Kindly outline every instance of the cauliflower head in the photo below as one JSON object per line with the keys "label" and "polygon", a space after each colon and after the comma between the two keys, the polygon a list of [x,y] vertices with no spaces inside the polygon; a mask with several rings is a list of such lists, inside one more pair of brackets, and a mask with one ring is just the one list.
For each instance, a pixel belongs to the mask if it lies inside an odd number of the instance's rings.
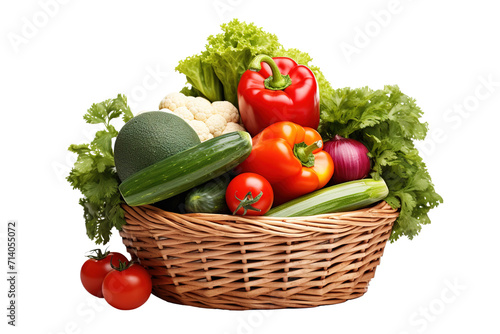
{"label": "cauliflower head", "polygon": [[213,136],[210,132],[209,129],[205,123],[201,121],[197,120],[193,120],[191,121],[187,121],[190,126],[194,129],[200,139],[201,143],[209,139],[213,138]]}
{"label": "cauliflower head", "polygon": [[180,107],[186,106],[186,104],[189,100],[185,95],[179,92],[172,92],[174,93],[170,93],[164,97],[160,103],[159,107],[160,111],[162,109],[168,109],[172,111]]}
{"label": "cauliflower head", "polygon": [[159,109],[166,112],[170,112],[184,119],[195,131],[202,142],[212,138],[217,137],[223,134],[236,131],[245,131],[244,127],[239,124],[240,118],[238,109],[229,101],[218,101],[210,102],[207,98],[199,97],[187,96],[179,92],[172,92],[165,96],[160,103]]}
{"label": "cauliflower head", "polygon": [[211,116],[205,121],[205,122],[211,134],[215,137],[217,137],[221,135],[223,131],[226,127],[227,123],[226,119],[221,115],[219,114],[215,114]]}
{"label": "cauliflower head", "polygon": [[211,116],[215,114],[215,110],[210,101],[204,98],[200,97],[196,97],[187,101],[186,107],[193,115],[195,120],[198,120],[204,122]]}
{"label": "cauliflower head", "polygon": [[241,125],[237,123],[233,122],[228,122],[225,128],[222,133],[223,134],[224,134],[237,131],[246,131],[244,127]]}
{"label": "cauliflower head", "polygon": [[194,115],[184,106],[180,107],[179,107],[174,110],[173,113],[185,120],[187,121],[191,121],[194,120]]}
{"label": "cauliflower head", "polygon": [[240,119],[238,110],[231,102],[227,101],[216,101],[212,103],[212,104],[216,112],[216,113],[221,115],[225,118],[226,122],[231,122],[238,123]]}

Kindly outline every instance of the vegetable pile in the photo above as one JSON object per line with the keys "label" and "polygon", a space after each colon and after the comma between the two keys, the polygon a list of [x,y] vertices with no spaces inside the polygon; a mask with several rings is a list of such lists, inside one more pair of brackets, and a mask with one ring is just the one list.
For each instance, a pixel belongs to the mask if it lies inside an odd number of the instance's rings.
{"label": "vegetable pile", "polygon": [[[68,178],[73,187],[81,191],[88,236],[97,243],[108,243],[112,227],[120,229],[124,222],[122,205],[154,205],[167,210],[182,213],[200,212],[285,217],[354,210],[384,200],[400,212],[392,231],[391,242],[406,235],[410,240],[419,233],[423,225],[431,223],[427,212],[442,202],[413,141],[425,139],[427,124],[420,121],[422,112],[413,99],[402,93],[397,86],[387,86],[379,90],[364,88],[333,88],[308,54],[296,49],[286,49],[275,35],[236,19],[221,26],[222,33],[209,37],[204,51],[179,62],[176,70],[186,77],[187,85],[178,92],[170,92],[159,104],[160,111],[172,114],[176,123],[190,127],[198,137],[195,141],[184,138],[187,131],[174,130],[180,126],[165,127],[178,141],[190,143],[181,149],[171,140],[152,134],[155,126],[146,124],[127,139],[133,149],[126,145],[118,151],[112,150],[112,138],[117,137],[116,142],[123,143],[125,125],[118,133],[109,121],[121,116],[126,124],[133,116],[123,96],[93,105],[84,117],[88,123],[104,124],[106,130],[98,131],[92,144],[70,145],[70,151],[78,153],[78,159]],[[172,154],[160,156],[124,179],[118,178],[131,156],[151,150],[154,144]],[[146,119],[158,110],[135,116]]]}

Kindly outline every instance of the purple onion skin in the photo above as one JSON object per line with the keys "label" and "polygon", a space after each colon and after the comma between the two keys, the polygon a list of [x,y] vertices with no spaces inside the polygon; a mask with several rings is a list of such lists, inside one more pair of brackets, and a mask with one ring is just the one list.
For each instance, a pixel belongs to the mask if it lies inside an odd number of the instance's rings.
{"label": "purple onion skin", "polygon": [[324,149],[332,158],[334,165],[334,173],[331,182],[335,184],[366,178],[371,170],[370,159],[367,154],[370,151],[361,143],[353,139],[347,139],[337,135],[333,139],[324,143]]}

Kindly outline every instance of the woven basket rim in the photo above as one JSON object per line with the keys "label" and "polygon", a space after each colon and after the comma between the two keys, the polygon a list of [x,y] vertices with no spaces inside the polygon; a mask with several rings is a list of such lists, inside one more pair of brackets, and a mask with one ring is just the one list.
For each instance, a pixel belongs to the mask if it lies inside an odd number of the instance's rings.
{"label": "woven basket rim", "polygon": [[225,214],[199,213],[184,214],[171,212],[149,205],[131,207],[127,205],[123,206],[127,214],[137,219],[141,225],[148,228],[153,237],[156,230],[160,230],[162,226],[152,222],[150,217],[154,217],[156,222],[169,225],[188,235],[194,235],[198,237],[231,236],[238,238],[251,238],[268,235],[288,237],[304,237],[319,233],[340,233],[347,228],[357,226],[361,227],[382,225],[388,220],[397,218],[399,214],[398,210],[392,208],[386,201],[381,201],[372,206],[352,211],[322,214],[310,216],[292,217],[246,216],[237,216]]}

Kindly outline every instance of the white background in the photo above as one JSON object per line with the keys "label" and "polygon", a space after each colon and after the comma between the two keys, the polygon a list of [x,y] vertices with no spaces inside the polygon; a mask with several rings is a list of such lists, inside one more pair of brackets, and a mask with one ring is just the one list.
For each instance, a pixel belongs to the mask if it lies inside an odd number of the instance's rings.
{"label": "white background", "polygon": [[[1,120],[0,268],[6,278],[6,224],[9,219],[19,220],[18,269],[18,327],[7,326],[7,281],[2,277],[0,287],[1,331],[11,333],[138,333],[385,333],[395,334],[432,333],[499,333],[498,240],[500,229],[498,214],[498,138],[500,95],[500,55],[498,6],[491,0],[461,1],[402,0],[350,1],[252,1],[246,0],[164,1],[28,0],[2,3],[0,10],[1,33],[0,92],[2,109]],[[298,310],[236,312],[201,309],[170,304],[152,296],[146,304],[134,311],[118,311],[88,294],[80,284],[79,273],[86,252],[96,246],[86,237],[78,192],[71,189],[64,179],[75,158],[65,150],[72,143],[89,142],[89,128],[81,117],[91,104],[125,92],[135,112],[155,109],[163,96],[182,87],[185,79],[173,70],[178,61],[202,50],[208,35],[218,33],[220,25],[234,17],[255,24],[277,35],[283,45],[307,51],[335,87],[361,87],[382,88],[384,84],[398,84],[403,92],[417,100],[430,126],[428,139],[419,145],[438,192],[444,197],[445,203],[430,213],[432,221],[413,241],[402,239],[386,247],[385,253],[367,292],[363,297],[338,305]],[[110,244],[112,251],[126,251],[116,232]]]}

